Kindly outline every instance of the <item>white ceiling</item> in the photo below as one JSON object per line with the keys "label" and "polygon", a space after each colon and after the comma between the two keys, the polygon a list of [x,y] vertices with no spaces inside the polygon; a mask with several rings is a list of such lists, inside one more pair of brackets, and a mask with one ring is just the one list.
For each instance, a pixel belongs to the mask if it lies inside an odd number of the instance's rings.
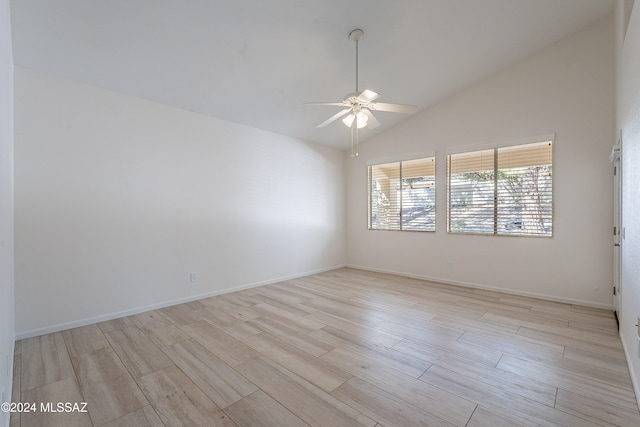
{"label": "white ceiling", "polygon": [[[14,64],[154,101],[310,141],[347,149],[350,143],[350,131],[339,121],[319,130],[315,126],[338,111],[339,107],[302,105],[310,101],[339,101],[355,88],[355,44],[347,38],[351,29],[360,28],[366,33],[360,43],[360,89],[370,89],[382,94],[378,101],[415,104],[422,110],[511,64],[611,13],[614,0],[161,0],[11,0]],[[394,125],[407,116],[376,111],[381,127],[360,132],[361,141]]]}

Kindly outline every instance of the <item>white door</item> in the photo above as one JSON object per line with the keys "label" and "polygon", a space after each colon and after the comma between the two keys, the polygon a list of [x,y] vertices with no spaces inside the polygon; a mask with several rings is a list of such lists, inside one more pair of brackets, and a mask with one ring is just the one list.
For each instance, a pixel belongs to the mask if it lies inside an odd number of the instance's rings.
{"label": "white door", "polygon": [[621,260],[622,240],[621,235],[622,223],[622,172],[621,167],[622,163],[621,154],[622,154],[620,140],[617,145],[613,148],[612,155],[612,159],[614,166],[614,228],[613,233],[614,255],[614,275],[613,280],[614,284],[613,295],[613,302],[614,310],[618,320],[621,315],[621,301],[622,297],[621,280]]}

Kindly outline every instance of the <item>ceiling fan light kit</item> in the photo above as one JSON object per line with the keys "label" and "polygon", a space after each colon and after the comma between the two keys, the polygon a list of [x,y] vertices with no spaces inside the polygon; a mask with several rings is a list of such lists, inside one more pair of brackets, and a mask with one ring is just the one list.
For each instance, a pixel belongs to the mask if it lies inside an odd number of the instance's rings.
{"label": "ceiling fan light kit", "polygon": [[321,128],[331,123],[340,118],[346,126],[351,128],[352,156],[358,156],[358,130],[367,126],[370,130],[377,127],[381,124],[370,111],[381,111],[408,114],[414,114],[417,110],[417,106],[413,105],[385,103],[374,102],[380,95],[373,91],[366,89],[359,92],[358,81],[358,50],[359,42],[365,33],[360,29],[354,29],[349,34],[349,39],[355,42],[356,46],[355,77],[355,92],[346,95],[342,102],[314,102],[306,103],[306,105],[315,105],[338,106],[346,107],[317,126],[317,128]]}
{"label": "ceiling fan light kit", "polygon": [[355,119],[356,121],[356,125],[358,129],[365,127],[368,123],[368,117],[363,111],[359,111],[356,113],[352,113],[343,118],[343,122],[347,127],[351,127]]}

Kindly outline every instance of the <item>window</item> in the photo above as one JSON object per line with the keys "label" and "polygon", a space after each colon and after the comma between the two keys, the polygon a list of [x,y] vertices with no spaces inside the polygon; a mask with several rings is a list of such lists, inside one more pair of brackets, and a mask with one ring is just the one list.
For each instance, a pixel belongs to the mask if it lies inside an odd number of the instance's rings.
{"label": "window", "polygon": [[448,179],[448,232],[455,233],[532,236],[552,236],[552,215],[553,211],[552,184],[552,139],[539,142],[451,154],[448,155],[447,175]]}
{"label": "window", "polygon": [[369,165],[368,170],[368,225],[369,229],[390,230],[435,231],[435,157],[429,157],[388,163]]}

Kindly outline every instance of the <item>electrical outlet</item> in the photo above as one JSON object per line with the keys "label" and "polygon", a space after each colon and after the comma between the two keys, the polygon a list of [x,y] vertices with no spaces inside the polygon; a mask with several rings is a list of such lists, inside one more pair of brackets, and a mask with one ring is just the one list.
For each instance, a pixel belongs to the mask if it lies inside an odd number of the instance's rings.
{"label": "electrical outlet", "polygon": [[197,272],[191,272],[190,275],[190,282],[192,283],[197,282]]}

